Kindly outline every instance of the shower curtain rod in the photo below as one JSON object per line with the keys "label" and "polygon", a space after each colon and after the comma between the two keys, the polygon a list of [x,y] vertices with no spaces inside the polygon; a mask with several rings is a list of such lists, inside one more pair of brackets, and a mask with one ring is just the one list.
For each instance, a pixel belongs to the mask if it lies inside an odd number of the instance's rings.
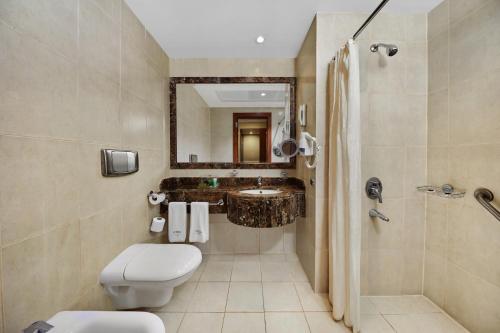
{"label": "shower curtain rod", "polygon": [[354,41],[369,24],[382,9],[389,1],[390,0],[383,0],[377,7],[364,22],[361,26],[355,33],[353,36]]}

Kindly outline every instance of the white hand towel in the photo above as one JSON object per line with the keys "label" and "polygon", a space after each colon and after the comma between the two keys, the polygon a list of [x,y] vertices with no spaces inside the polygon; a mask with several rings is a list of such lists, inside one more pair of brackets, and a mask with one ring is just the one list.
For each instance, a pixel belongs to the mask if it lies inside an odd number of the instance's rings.
{"label": "white hand towel", "polygon": [[190,228],[189,239],[190,242],[194,242],[205,243],[209,238],[209,206],[208,202],[192,202],[191,205]]}
{"label": "white hand towel", "polygon": [[187,212],[186,206],[186,202],[169,202],[168,207],[168,237],[170,242],[185,242],[186,238]]}

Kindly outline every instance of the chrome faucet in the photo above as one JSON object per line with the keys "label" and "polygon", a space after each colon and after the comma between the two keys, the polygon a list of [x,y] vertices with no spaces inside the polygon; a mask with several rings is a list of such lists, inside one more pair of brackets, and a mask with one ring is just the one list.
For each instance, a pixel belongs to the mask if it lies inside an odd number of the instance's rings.
{"label": "chrome faucet", "polygon": [[370,217],[373,218],[378,218],[382,220],[382,221],[389,222],[390,220],[390,219],[376,209],[370,209],[369,214]]}
{"label": "chrome faucet", "polygon": [[262,176],[258,176],[257,179],[257,186],[260,187],[262,186]]}
{"label": "chrome faucet", "polygon": [[55,326],[53,326],[48,323],[44,321],[37,321],[33,323],[28,327],[24,329],[23,328],[23,333],[44,333],[49,331]]}

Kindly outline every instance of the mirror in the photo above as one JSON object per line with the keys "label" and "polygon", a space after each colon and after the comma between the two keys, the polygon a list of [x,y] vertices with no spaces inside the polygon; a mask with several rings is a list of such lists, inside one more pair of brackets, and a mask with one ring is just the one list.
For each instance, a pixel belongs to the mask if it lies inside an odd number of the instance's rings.
{"label": "mirror", "polygon": [[294,168],[295,158],[282,152],[282,143],[295,138],[295,111],[294,106],[295,78],[251,78],[172,78],[170,83],[171,97],[171,166],[175,168]]}

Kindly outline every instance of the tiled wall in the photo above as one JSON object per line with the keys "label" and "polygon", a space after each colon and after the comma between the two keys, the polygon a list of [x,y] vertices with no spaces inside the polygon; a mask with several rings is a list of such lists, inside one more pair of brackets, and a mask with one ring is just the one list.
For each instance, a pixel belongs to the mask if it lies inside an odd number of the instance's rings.
{"label": "tiled wall", "polygon": [[[154,240],[148,231],[149,218],[156,212],[149,209],[145,197],[147,191],[157,187],[165,172],[165,148],[164,129],[165,95],[164,82],[168,75],[168,58],[122,1],[93,1],[89,0],[39,1],[4,0],[0,2],[0,144],[1,277],[4,332],[18,332],[33,321],[47,319],[57,311],[65,309],[100,309],[109,307],[109,302],[98,283],[98,276],[104,265],[129,244]],[[140,157],[140,171],[133,175],[116,178],[103,178],[100,173],[100,149],[106,147],[138,149]]]}
{"label": "tiled wall", "polygon": [[[297,160],[297,177],[303,179],[306,187],[306,217],[298,220],[296,224],[297,232],[297,253],[311,284],[316,291],[319,291],[316,280],[316,257],[315,204],[316,200],[315,193],[315,187],[311,185],[310,180],[314,179],[315,173],[313,169],[306,168],[303,158],[299,157]],[[296,60],[297,86],[297,107],[303,104],[307,104],[307,126],[305,130],[314,135],[316,130],[316,112],[315,108],[316,102],[316,20],[314,20],[306,36]],[[298,125],[298,135],[302,130]]]}
{"label": "tiled wall", "polygon": [[496,196],[495,205],[499,206],[500,188],[500,37],[500,2],[496,0],[480,0],[476,1],[445,1],[430,13],[428,34],[429,44],[428,56],[429,60],[428,169],[428,182],[437,185],[448,183],[467,191],[465,198],[452,200],[428,196],[424,293],[472,332],[498,332],[500,328],[500,225],[473,197],[474,190],[479,187],[488,187]]}
{"label": "tiled wall", "polygon": [[[427,69],[426,14],[402,15],[381,13],[357,39],[360,49],[362,125],[362,182],[373,176],[379,177],[384,185],[384,204],[378,204],[362,195],[363,208],[362,261],[361,265],[362,293],[372,295],[405,294],[418,294],[422,292],[425,218],[425,198],[414,189],[418,185],[426,182],[426,125]],[[327,118],[326,105],[327,73],[328,64],[336,52],[352,35],[365,19],[367,14],[337,13],[333,14],[321,13],[317,15],[316,72],[316,134],[323,152],[329,150],[325,143]],[[328,279],[328,255],[326,203],[327,198],[325,158],[322,153],[316,172],[316,253],[316,278],[318,290],[326,290]],[[389,58],[381,50],[380,54],[370,53],[369,46],[376,42],[396,43],[400,49],[396,56]],[[372,221],[368,216],[369,209],[375,207],[391,218],[391,222]]]}
{"label": "tiled wall", "polygon": [[197,154],[199,162],[211,162],[211,136],[212,130],[210,125],[211,121],[211,114],[210,109],[203,98],[199,94],[192,84],[181,84],[176,87],[177,99],[177,148],[177,162],[189,162],[189,154]]}
{"label": "tiled wall", "polygon": [[236,225],[230,222],[227,218],[226,214],[210,214],[210,240],[204,244],[195,244],[206,254],[283,254],[296,252],[296,245],[295,224],[287,225],[283,227],[269,228],[252,228]]}

